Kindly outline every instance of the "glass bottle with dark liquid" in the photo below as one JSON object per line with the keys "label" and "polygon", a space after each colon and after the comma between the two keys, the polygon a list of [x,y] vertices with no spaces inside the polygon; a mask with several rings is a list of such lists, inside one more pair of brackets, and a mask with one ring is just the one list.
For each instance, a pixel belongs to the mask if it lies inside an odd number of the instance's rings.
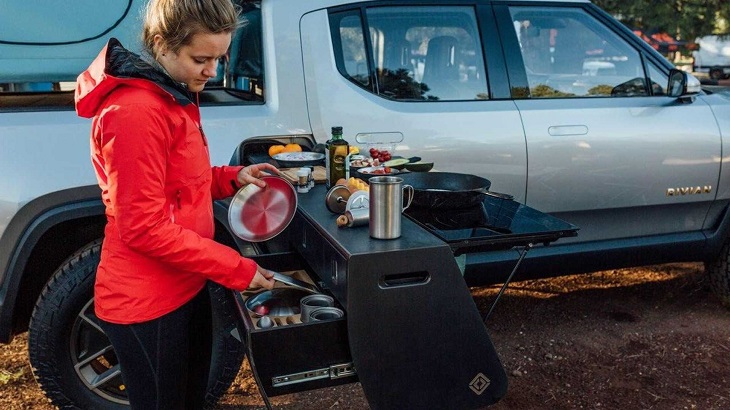
{"label": "glass bottle with dark liquid", "polygon": [[326,186],[329,190],[331,186],[335,185],[338,179],[345,178],[346,174],[345,162],[349,151],[349,143],[343,139],[343,130],[341,126],[336,126],[331,128],[332,138],[326,141],[325,145],[326,165]]}

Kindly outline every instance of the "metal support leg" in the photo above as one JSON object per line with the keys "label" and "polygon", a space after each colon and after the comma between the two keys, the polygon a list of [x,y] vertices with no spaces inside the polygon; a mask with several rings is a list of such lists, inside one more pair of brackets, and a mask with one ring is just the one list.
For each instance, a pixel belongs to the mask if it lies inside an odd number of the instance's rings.
{"label": "metal support leg", "polygon": [[498,301],[506,289],[516,272],[521,263],[525,257],[528,250],[532,248],[534,244],[530,243],[521,249],[519,257],[512,271],[498,293],[493,303],[488,312],[484,318],[484,322],[486,322],[492,313]]}

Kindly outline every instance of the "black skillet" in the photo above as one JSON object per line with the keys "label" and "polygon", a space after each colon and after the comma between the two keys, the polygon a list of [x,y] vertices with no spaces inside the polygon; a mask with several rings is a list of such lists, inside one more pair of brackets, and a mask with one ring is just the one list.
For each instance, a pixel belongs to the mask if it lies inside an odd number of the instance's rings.
{"label": "black skillet", "polygon": [[473,207],[483,202],[485,194],[503,199],[513,199],[510,195],[496,193],[489,191],[491,184],[489,180],[475,175],[444,172],[415,172],[413,173],[402,173],[397,176],[404,179],[404,184],[411,185],[414,189],[414,197],[411,206],[435,209],[459,209]]}

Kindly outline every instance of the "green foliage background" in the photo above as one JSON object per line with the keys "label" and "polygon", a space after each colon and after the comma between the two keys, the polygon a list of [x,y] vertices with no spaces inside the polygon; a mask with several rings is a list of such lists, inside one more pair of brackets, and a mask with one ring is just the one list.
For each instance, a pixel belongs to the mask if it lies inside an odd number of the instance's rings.
{"label": "green foliage background", "polygon": [[639,29],[648,34],[659,32],[666,32],[678,39],[688,41],[693,41],[698,37],[714,34],[730,36],[730,0],[593,0],[594,3],[616,17],[632,29]]}

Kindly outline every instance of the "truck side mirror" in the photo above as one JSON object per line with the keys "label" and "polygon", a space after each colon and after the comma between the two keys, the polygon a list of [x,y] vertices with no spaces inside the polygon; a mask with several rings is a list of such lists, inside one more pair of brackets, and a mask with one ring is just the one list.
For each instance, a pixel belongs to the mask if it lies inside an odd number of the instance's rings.
{"label": "truck side mirror", "polygon": [[685,72],[678,69],[671,69],[669,75],[667,90],[670,97],[674,97],[686,102],[692,102],[694,96],[700,93],[701,89],[701,84],[697,78]]}

